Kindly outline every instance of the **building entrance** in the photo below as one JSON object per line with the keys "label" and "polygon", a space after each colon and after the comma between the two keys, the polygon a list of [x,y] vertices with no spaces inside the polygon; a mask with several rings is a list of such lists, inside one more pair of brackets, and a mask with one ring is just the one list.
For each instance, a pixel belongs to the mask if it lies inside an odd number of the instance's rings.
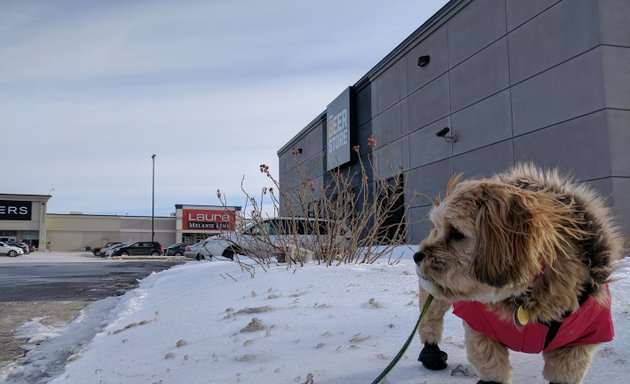
{"label": "building entrance", "polygon": [[380,225],[378,234],[379,242],[384,243],[396,242],[406,238],[404,186],[404,177],[402,174],[388,179],[382,183],[378,197],[378,210],[384,217],[379,219]]}

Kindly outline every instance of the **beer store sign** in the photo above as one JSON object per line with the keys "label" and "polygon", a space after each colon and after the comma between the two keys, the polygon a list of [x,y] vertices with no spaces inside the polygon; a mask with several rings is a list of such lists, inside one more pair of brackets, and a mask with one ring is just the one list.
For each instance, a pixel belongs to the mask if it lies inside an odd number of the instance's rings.
{"label": "beer store sign", "polygon": [[0,220],[4,220],[7,221],[11,220],[16,221],[30,221],[32,218],[32,201],[12,201],[0,200]]}
{"label": "beer store sign", "polygon": [[214,231],[235,231],[235,212],[230,210],[222,210],[218,209],[214,210],[200,209],[183,209],[182,226],[183,230]]}
{"label": "beer store sign", "polygon": [[327,106],[326,135],[327,151],[326,155],[327,159],[327,165],[326,169],[329,171],[337,167],[350,161],[351,155],[351,88],[349,87]]}

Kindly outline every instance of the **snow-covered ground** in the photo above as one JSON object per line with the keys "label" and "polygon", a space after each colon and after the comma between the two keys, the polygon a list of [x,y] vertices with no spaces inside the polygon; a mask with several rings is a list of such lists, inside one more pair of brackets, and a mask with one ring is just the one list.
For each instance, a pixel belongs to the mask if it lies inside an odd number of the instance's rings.
{"label": "snow-covered ground", "polygon": [[[254,277],[230,261],[191,262],[148,277],[138,287],[122,296],[99,301],[85,308],[74,322],[60,328],[52,329],[42,326],[36,318],[20,328],[18,333],[32,337],[34,341],[49,340],[33,347],[25,358],[0,370],[0,380],[10,383],[257,383],[370,383],[384,369],[406,340],[417,319],[417,281],[412,260],[413,248],[402,247],[397,250],[403,257],[398,264],[348,265],[329,267],[313,265],[289,270],[279,265],[267,271],[258,270]],[[601,345],[585,383],[627,383],[630,358],[630,257],[620,262],[615,282],[611,285],[616,335],[615,341]],[[416,335],[407,353],[385,380],[390,383],[475,383],[473,371],[465,356],[461,322],[450,314],[446,320],[443,347],[449,354],[449,367],[445,371],[433,372],[423,369],[416,360],[421,347]],[[511,353],[515,383],[542,383],[542,356]]]}

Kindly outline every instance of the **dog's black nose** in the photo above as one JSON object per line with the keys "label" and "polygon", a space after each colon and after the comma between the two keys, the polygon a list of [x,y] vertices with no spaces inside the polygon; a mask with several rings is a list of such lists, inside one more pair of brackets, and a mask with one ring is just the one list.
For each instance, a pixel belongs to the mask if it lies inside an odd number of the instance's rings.
{"label": "dog's black nose", "polygon": [[416,252],[413,257],[415,263],[417,264],[423,261],[426,256],[426,255],[424,252],[420,251],[418,252]]}

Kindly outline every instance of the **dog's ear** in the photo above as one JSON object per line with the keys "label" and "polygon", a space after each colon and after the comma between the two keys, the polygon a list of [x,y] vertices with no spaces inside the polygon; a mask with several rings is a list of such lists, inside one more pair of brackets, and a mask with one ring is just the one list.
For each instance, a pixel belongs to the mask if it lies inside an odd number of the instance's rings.
{"label": "dog's ear", "polygon": [[456,185],[461,181],[463,174],[461,173],[455,173],[449,180],[447,184],[446,191],[446,196],[450,196],[452,193]]}
{"label": "dog's ear", "polygon": [[[455,187],[460,181],[463,175],[461,173],[457,173],[452,176],[449,180],[447,184],[446,190],[446,194],[444,195],[448,196],[452,194],[453,190]],[[440,196],[437,196],[433,201],[433,205],[437,207],[441,204],[442,200]]]}
{"label": "dog's ear", "polygon": [[532,205],[531,197],[521,190],[507,185],[485,183],[479,185],[475,195],[478,212],[476,219],[477,242],[475,252],[475,258],[472,266],[474,274],[479,281],[494,287],[500,288],[510,283],[522,283],[523,279],[536,274],[540,267],[537,256],[536,243],[535,212],[531,209]]}

